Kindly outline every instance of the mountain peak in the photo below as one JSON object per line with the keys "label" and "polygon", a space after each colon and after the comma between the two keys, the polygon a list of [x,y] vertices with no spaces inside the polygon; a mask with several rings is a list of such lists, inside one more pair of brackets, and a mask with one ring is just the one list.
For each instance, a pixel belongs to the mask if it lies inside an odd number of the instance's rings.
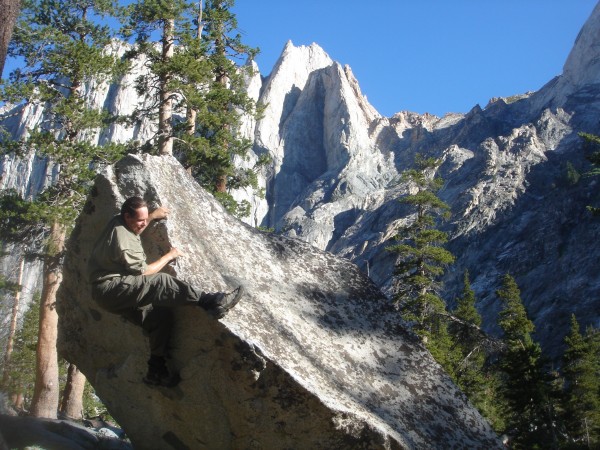
{"label": "mountain peak", "polygon": [[563,75],[569,83],[577,87],[581,87],[587,85],[600,83],[600,3],[598,3],[581,30],[569,55],[563,68]]}

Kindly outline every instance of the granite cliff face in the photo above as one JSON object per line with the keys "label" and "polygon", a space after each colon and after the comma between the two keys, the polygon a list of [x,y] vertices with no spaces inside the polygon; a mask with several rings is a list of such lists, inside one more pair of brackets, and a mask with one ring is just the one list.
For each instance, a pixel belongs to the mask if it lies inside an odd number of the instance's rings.
{"label": "granite cliff face", "polygon": [[[407,192],[398,175],[412,164],[416,152],[443,159],[439,174],[447,181],[439,195],[452,206],[452,218],[444,227],[451,235],[450,247],[457,259],[444,280],[447,287],[446,300],[451,304],[461,288],[463,270],[469,270],[488,329],[493,331],[498,305],[494,294],[502,274],[511,273],[517,280],[529,312],[537,326],[537,336],[551,353],[558,354],[573,312],[583,324],[600,325],[600,283],[597,276],[600,264],[596,241],[600,225],[584,209],[599,199],[595,180],[584,178],[573,184],[567,174],[570,165],[581,174],[588,169],[579,132],[600,134],[600,126],[597,119],[600,106],[600,6],[596,7],[579,35],[562,73],[537,92],[494,99],[483,109],[476,105],[468,114],[451,114],[441,117],[401,112],[388,119],[380,116],[366,101],[349,69],[323,59],[314,47],[297,49],[288,46],[265,84],[261,99],[279,99],[255,128],[255,151],[274,154],[274,165],[266,176],[269,212],[262,223],[286,235],[294,236],[356,262],[381,287],[389,293],[394,259],[385,249],[399,224],[406,220],[407,212],[397,200]],[[293,80],[289,74],[298,72],[303,76]],[[303,67],[312,68],[306,78]]]}
{"label": "granite cliff face", "polygon": [[[372,449],[429,448],[501,448],[496,435],[412,334],[405,331],[389,301],[354,264],[301,241],[259,231],[231,217],[217,201],[197,185],[174,158],[131,155],[99,175],[91,197],[69,241],[63,283],[56,302],[60,318],[59,351],[83,371],[137,448],[150,449],[179,448],[242,448],[265,449],[301,448]],[[90,251],[100,231],[126,197],[140,194],[152,204],[170,207],[170,219],[151,225],[141,236],[151,261],[174,245],[186,253],[171,270],[178,276],[207,291],[225,290],[243,282],[248,292],[239,305],[220,321],[209,318],[200,308],[188,307],[177,310],[171,365],[181,372],[182,381],[176,389],[153,389],[142,383],[149,347],[140,329],[99,308],[91,299],[85,273]]]}

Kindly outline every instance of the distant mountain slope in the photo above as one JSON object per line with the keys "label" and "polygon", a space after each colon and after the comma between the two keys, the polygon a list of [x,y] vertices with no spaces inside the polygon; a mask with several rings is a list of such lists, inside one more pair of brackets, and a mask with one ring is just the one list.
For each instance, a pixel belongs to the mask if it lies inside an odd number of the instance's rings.
{"label": "distant mountain slope", "polygon": [[452,237],[450,248],[458,258],[446,277],[447,299],[450,303],[461,287],[463,270],[469,270],[488,329],[494,329],[498,278],[509,271],[516,279],[545,348],[558,350],[568,326],[570,314],[574,312],[582,323],[600,325],[599,253],[595,245],[600,225],[584,210],[597,196],[595,184],[587,178],[572,186],[567,177],[568,163],[581,172],[587,169],[578,132],[599,134],[598,113],[600,102],[600,7],[596,7],[580,34],[561,74],[539,91],[491,101],[483,110],[477,105],[468,114],[451,114],[441,118],[404,112],[385,119],[368,104],[349,68],[327,60],[317,46],[295,48],[289,44],[264,85],[260,99],[269,104],[264,119],[258,122],[255,131],[256,152],[270,152],[275,162],[266,176],[269,211],[262,224],[349,258],[359,264],[382,287],[390,289],[394,257],[385,250],[398,225],[406,220],[407,212],[397,200],[406,193],[406,187],[399,183],[399,173],[411,165],[417,152],[444,159],[440,171],[446,183],[440,194],[452,207],[453,217],[446,227]]}

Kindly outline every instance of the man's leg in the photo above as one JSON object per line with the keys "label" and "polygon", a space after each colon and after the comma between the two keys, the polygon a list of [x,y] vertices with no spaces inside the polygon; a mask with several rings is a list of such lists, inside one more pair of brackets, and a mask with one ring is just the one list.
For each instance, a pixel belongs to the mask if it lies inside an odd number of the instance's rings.
{"label": "man's leg", "polygon": [[159,273],[153,275],[143,276],[140,281],[142,285],[139,289],[140,293],[137,300],[139,306],[145,306],[150,304],[156,307],[173,307],[191,304],[194,304],[203,308],[215,318],[221,318],[234,306],[238,303],[244,292],[243,288],[240,286],[230,293],[219,292],[215,293],[207,293],[198,291],[188,283],[164,273]]}
{"label": "man's leg", "polygon": [[171,334],[173,319],[171,308],[189,305],[195,305],[200,306],[216,318],[220,318],[239,301],[243,293],[243,289],[239,287],[231,293],[209,293],[199,292],[189,284],[164,273],[159,273],[154,275],[138,276],[125,276],[106,281],[93,289],[93,295],[100,306],[112,312],[124,315],[129,315],[134,311],[142,312],[142,327],[149,337],[151,350],[151,354],[148,363],[148,373],[143,380],[150,384],[173,386],[177,384],[178,377],[170,375],[166,367],[165,358]]}
{"label": "man's leg", "polygon": [[174,321],[172,308],[154,307],[151,305],[143,308],[142,315],[142,327],[149,338],[150,350],[150,357],[148,361],[148,370],[143,382],[152,385],[158,385],[170,387],[176,386],[181,379],[178,374],[169,370],[167,366],[167,360],[169,356],[169,344],[172,332]]}
{"label": "man's leg", "polygon": [[[167,386],[175,386],[180,379],[176,374],[170,374],[166,362],[173,323],[173,312],[170,307],[186,305],[194,305],[197,301],[193,292],[187,292],[178,285],[170,283],[172,277],[155,277],[148,279],[144,276],[127,276],[109,280],[94,288],[93,295],[100,306],[109,311],[120,315],[136,325],[140,326],[149,339],[150,349],[150,357],[148,361],[148,370],[144,380],[147,384]],[[153,303],[167,305],[171,306],[154,306]]]}
{"label": "man's leg", "polygon": [[170,339],[174,323],[173,311],[171,309],[158,307],[148,307],[143,310],[142,315],[142,327],[144,331],[148,336],[150,345],[150,350],[151,354],[165,358],[169,358],[169,349]]}
{"label": "man's leg", "polygon": [[220,318],[239,301],[244,291],[241,286],[228,293],[221,292],[213,293],[206,293],[199,291],[189,284],[170,275],[162,273],[147,275],[116,277],[93,287],[92,293],[99,305],[111,312],[117,313],[133,308],[140,308],[150,305],[157,307],[176,307],[188,305],[195,305],[200,306],[216,318]]}

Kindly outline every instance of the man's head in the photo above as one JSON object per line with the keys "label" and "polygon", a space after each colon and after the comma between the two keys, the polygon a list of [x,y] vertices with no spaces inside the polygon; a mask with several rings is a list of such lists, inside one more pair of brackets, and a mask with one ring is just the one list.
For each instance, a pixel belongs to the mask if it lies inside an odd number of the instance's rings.
{"label": "man's head", "polygon": [[141,197],[129,197],[123,204],[121,208],[121,216],[127,227],[129,229],[137,235],[141,234],[148,224],[148,209],[147,204]]}

